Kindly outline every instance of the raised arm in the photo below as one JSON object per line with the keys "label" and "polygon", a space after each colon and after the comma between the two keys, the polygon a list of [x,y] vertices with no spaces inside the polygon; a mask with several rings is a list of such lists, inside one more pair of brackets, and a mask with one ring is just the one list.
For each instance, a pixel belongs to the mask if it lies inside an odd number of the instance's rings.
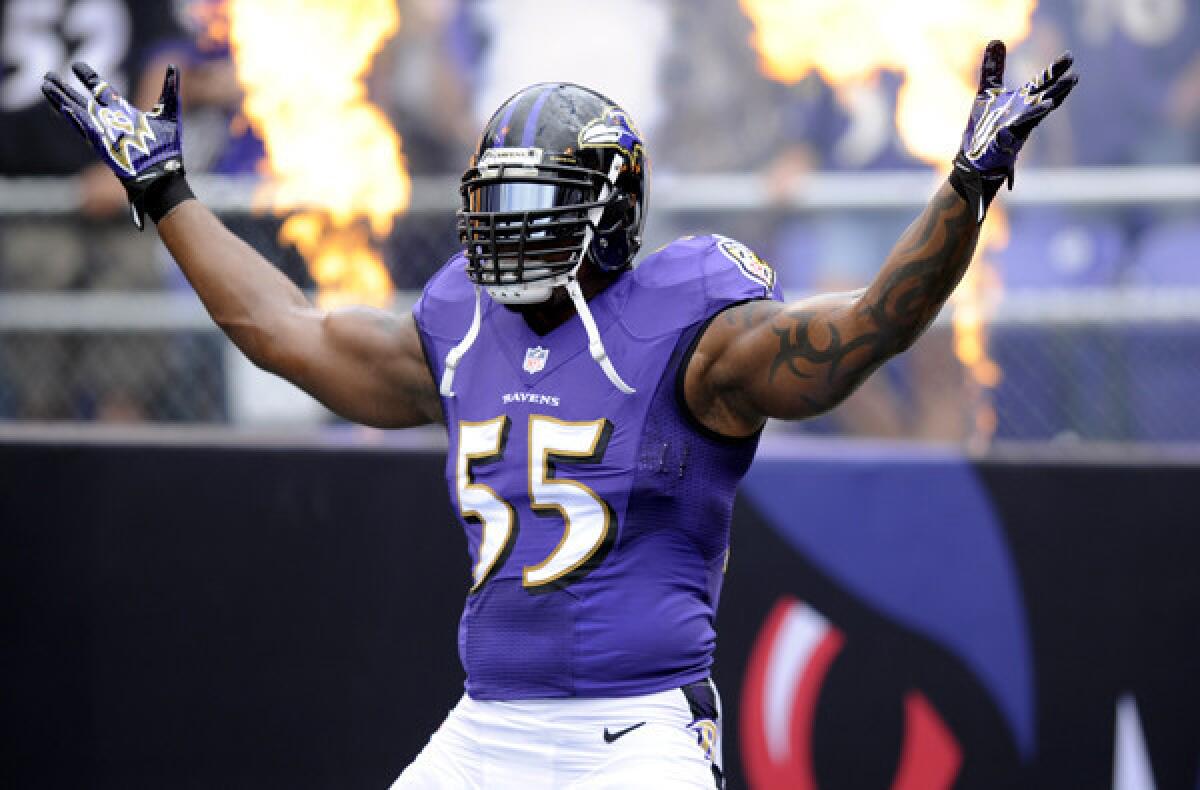
{"label": "raised arm", "polygon": [[1004,45],[994,40],[985,51],[979,90],[951,176],[896,244],[873,282],[864,291],[815,297],[787,305],[757,301],[732,308],[705,330],[686,371],[684,394],[691,412],[706,426],[724,435],[747,435],[758,429],[767,417],[797,419],[820,414],[841,402],[887,359],[910,347],[931,323],[963,275],[971,259],[988,205],[1003,182],[1011,184],[1016,156],[1033,127],[1065,98],[1078,80],[1067,73],[1072,61],[1068,53],[1017,92],[1003,89]]}
{"label": "raised arm", "polygon": [[158,224],[160,236],[195,289],[215,322],[245,355],[259,367],[286,378],[346,419],[377,427],[397,429],[441,420],[441,407],[412,315],[399,316],[375,308],[355,307],[327,311],[315,308],[296,286],[225,226],[197,200],[188,199],[176,206]]}
{"label": "raised arm", "polygon": [[159,234],[217,324],[255,365],[288,379],[349,420],[380,427],[405,427],[441,420],[440,404],[413,318],[364,307],[326,311],[314,307],[299,289],[195,200],[184,179],[178,113],[178,71],[169,66],[160,101],[149,113],[138,112],[87,66],[77,63],[73,70],[91,94],[85,98],[56,76],[48,73],[43,90],[51,104],[72,121],[105,162],[117,173],[129,194],[135,224],[141,229],[147,214],[158,224]]}

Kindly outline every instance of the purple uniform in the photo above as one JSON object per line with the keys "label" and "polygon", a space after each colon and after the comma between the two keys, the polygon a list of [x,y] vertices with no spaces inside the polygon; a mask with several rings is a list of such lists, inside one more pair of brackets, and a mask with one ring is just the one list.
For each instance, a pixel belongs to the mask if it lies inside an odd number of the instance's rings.
{"label": "purple uniform", "polygon": [[[473,575],[457,638],[468,692],[475,699],[510,700],[561,697],[617,697],[654,693],[707,677],[715,641],[714,618],[723,574],[735,488],[751,461],[758,439],[731,440],[713,436],[689,417],[681,404],[680,369],[704,325],[724,308],[751,299],[781,299],[773,272],[741,244],[717,235],[678,240],[652,255],[589,302],[609,354],[636,395],[619,393],[591,358],[582,322],[574,317],[542,337],[531,330],[521,316],[483,295],[481,333],[458,369],[454,397],[443,399],[449,439],[446,476],[468,540]],[[475,305],[473,289],[458,255],[430,280],[414,312],[436,382],[447,353],[465,334]]]}

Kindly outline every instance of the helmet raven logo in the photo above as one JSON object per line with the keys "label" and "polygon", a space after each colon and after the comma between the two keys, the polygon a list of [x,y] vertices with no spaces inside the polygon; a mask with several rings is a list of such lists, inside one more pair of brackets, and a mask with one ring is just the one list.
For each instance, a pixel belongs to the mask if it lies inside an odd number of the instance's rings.
{"label": "helmet raven logo", "polygon": [[640,169],[644,154],[644,148],[640,135],[626,112],[617,107],[611,106],[606,108],[602,116],[587,123],[579,132],[578,144],[581,149],[590,148],[606,148],[615,149],[625,154],[633,168]]}

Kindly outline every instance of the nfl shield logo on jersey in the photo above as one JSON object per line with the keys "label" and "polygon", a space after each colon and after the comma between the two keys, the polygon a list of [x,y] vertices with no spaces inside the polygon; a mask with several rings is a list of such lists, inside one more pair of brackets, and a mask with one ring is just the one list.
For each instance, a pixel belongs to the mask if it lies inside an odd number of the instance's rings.
{"label": "nfl shield logo on jersey", "polygon": [[524,360],[523,369],[530,374],[536,374],[544,369],[548,357],[549,349],[538,346],[536,347],[528,348]]}

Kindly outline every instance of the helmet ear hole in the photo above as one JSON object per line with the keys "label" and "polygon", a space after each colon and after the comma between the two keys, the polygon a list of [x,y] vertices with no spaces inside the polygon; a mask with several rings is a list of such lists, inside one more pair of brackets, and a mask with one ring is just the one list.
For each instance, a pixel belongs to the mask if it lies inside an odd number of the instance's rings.
{"label": "helmet ear hole", "polygon": [[622,193],[609,202],[602,213],[597,226],[597,234],[608,234],[622,227],[630,227],[632,222],[636,221],[636,215],[634,207],[635,202],[631,195]]}
{"label": "helmet ear hole", "polygon": [[631,264],[640,244],[641,208],[635,194],[621,193],[604,211],[599,221],[595,236],[589,248],[589,258],[602,270],[608,272],[620,270]]}
{"label": "helmet ear hole", "polygon": [[622,228],[618,228],[613,232],[596,235],[591,244],[588,251],[588,256],[595,265],[604,272],[612,272],[624,268],[630,261],[631,256],[628,240]]}
{"label": "helmet ear hole", "polygon": [[630,195],[620,194],[603,212],[588,251],[588,257],[602,270],[608,272],[620,270],[629,264],[636,249],[631,249],[630,238],[630,228],[636,228],[636,202]]}

